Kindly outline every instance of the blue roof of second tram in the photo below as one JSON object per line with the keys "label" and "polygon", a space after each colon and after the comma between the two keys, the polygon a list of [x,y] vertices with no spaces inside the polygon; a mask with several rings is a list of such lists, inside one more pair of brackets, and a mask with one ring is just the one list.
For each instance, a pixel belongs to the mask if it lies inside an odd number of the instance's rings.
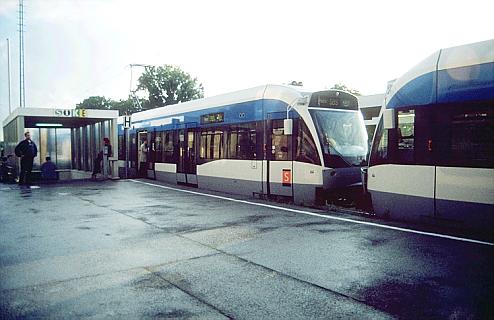
{"label": "blue roof of second tram", "polygon": [[457,102],[488,100],[494,100],[494,39],[482,42],[441,50],[426,59],[393,83],[387,98],[386,108],[395,108]]}

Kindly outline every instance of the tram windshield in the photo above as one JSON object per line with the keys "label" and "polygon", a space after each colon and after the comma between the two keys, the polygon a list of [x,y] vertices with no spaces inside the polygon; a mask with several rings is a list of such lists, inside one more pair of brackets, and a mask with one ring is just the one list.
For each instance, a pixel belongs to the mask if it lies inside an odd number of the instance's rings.
{"label": "tram windshield", "polygon": [[318,134],[320,140],[326,167],[338,168],[343,167],[359,166],[364,164],[368,150],[368,138],[362,114],[358,111],[326,110],[314,109],[309,111],[313,118]]}

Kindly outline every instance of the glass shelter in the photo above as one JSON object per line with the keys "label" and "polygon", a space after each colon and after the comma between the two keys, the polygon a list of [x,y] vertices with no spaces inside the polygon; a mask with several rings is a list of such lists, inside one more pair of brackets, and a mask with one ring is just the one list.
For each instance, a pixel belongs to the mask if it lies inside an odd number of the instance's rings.
{"label": "glass shelter", "polygon": [[64,173],[60,176],[66,179],[85,177],[93,170],[94,161],[103,147],[103,138],[109,138],[112,145],[113,155],[118,155],[117,128],[118,111],[112,110],[77,109],[17,108],[3,122],[5,149],[5,155],[14,154],[14,149],[18,142],[24,139],[24,132],[29,131],[32,139],[38,147],[38,155],[34,161],[34,170],[38,170],[46,157],[50,157],[60,171]]}

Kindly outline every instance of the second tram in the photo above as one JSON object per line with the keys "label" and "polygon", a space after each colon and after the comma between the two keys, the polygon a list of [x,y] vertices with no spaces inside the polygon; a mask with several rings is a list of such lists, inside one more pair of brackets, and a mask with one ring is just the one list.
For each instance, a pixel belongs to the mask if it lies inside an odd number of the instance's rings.
{"label": "second tram", "polygon": [[385,97],[385,106],[372,145],[366,182],[376,215],[405,220],[441,219],[450,221],[456,224],[487,228],[494,231],[494,39],[481,42],[440,50],[429,57],[391,84]]}

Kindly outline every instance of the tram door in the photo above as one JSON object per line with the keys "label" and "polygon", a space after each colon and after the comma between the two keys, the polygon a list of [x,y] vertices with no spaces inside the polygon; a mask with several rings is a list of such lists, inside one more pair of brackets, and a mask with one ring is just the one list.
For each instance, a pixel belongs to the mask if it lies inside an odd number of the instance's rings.
{"label": "tram door", "polygon": [[183,183],[188,184],[197,185],[196,165],[195,142],[195,134],[193,129],[179,129],[179,151],[177,167],[177,183]]}
{"label": "tram door", "polygon": [[[139,131],[137,134],[136,148],[137,154],[137,159],[138,177],[146,177],[148,176],[147,172],[149,167],[149,148],[148,131]],[[145,144],[147,140],[147,148]]]}
{"label": "tram door", "polygon": [[283,119],[277,119],[268,121],[268,137],[267,164],[268,168],[267,177],[267,190],[269,195],[275,195],[289,197],[293,197],[293,173],[292,150],[292,135],[285,135],[283,129]]}
{"label": "tram door", "polygon": [[148,145],[148,157],[147,176],[148,178],[156,180],[155,164],[156,162],[156,150],[157,134],[156,130],[151,131],[153,132],[148,133],[147,137]]}

